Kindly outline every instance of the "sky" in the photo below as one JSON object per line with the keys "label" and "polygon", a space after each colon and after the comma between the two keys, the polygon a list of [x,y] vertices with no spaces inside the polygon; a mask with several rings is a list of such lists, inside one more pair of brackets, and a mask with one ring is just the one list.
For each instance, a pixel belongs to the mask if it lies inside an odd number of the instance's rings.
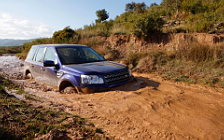
{"label": "sky", "polygon": [[74,29],[82,28],[84,25],[88,25],[95,22],[96,16],[96,11],[101,9],[105,9],[109,13],[110,19],[114,19],[117,16],[124,12],[126,4],[132,2],[145,2],[148,6],[152,3],[160,4],[162,0],[0,0],[0,39],[30,39],[44,37],[51,37],[54,32],[62,29],[68,26]]}

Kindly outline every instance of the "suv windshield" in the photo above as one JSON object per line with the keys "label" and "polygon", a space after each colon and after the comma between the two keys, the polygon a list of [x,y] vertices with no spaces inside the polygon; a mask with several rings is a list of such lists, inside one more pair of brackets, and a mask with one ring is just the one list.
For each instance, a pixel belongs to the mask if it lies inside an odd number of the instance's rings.
{"label": "suv windshield", "polygon": [[105,61],[105,59],[100,55],[92,49],[87,47],[59,47],[55,49],[57,50],[57,52],[62,64],[64,65],[77,64],[87,63],[96,62]]}

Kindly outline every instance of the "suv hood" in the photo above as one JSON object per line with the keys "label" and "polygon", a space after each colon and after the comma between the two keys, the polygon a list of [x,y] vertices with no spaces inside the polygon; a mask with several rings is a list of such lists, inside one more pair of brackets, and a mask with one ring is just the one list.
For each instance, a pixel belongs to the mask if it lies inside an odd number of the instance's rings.
{"label": "suv hood", "polygon": [[104,74],[112,72],[120,71],[121,70],[128,69],[127,66],[119,64],[114,62],[108,61],[105,61],[101,62],[97,62],[81,64],[68,65],[64,65],[63,68],[65,70],[67,70],[73,72],[77,72],[81,74]]}

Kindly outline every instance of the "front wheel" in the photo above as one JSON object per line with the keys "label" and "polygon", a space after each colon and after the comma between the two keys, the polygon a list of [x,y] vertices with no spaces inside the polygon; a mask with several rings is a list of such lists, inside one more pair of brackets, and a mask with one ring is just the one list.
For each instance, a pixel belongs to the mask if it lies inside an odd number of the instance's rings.
{"label": "front wheel", "polygon": [[95,92],[97,90],[94,89],[86,88],[82,88],[80,89],[82,93],[86,94],[90,94]]}
{"label": "front wheel", "polygon": [[29,74],[26,74],[25,79],[33,79],[33,77],[31,73],[27,73]]}
{"label": "front wheel", "polygon": [[62,91],[62,93],[71,94],[75,93],[79,93],[75,87],[71,86],[67,87]]}
{"label": "front wheel", "polygon": [[77,93],[80,94],[90,94],[95,92],[96,90],[88,88],[81,88],[70,86],[66,87],[63,91],[62,89],[61,93],[70,94],[76,93],[77,95]]}

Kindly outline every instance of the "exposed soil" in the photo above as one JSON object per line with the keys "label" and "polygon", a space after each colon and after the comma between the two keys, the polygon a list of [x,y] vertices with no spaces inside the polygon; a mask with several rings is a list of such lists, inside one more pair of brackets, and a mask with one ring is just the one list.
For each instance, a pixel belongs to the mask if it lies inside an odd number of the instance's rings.
{"label": "exposed soil", "polygon": [[[190,85],[183,83],[177,83],[164,80],[154,75],[148,74],[143,74],[133,73],[137,79],[121,87],[114,88],[109,91],[86,95],[72,94],[63,94],[30,80],[21,80],[20,75],[23,62],[12,56],[8,56],[7,59],[3,57],[0,57],[0,70],[10,78],[11,74],[15,82],[24,86],[25,87],[25,91],[39,97],[40,101],[32,103],[44,106],[60,108],[62,110],[71,113],[78,114],[94,123],[96,127],[101,128],[117,139],[129,140],[140,139],[138,140],[159,139],[188,139],[192,140],[197,139],[220,140],[224,140],[224,89],[213,88],[197,85]],[[14,75],[19,75],[16,79]]]}
{"label": "exposed soil", "polygon": [[215,45],[224,42],[224,35],[222,34],[216,34],[196,33],[179,33],[171,34],[173,33],[169,33],[167,34],[160,34],[151,36],[146,39],[140,38],[135,36],[125,35],[113,35],[105,39],[106,38],[101,38],[99,37],[96,39],[101,40],[103,41],[101,42],[105,42],[103,46],[105,47],[109,47],[117,49],[121,51],[126,51],[127,47],[131,47],[132,50],[134,48],[133,47],[139,51],[139,50],[143,51],[148,50],[153,50],[157,49],[162,50],[175,50],[182,47],[186,45],[191,45],[192,43],[196,43],[210,45]]}

